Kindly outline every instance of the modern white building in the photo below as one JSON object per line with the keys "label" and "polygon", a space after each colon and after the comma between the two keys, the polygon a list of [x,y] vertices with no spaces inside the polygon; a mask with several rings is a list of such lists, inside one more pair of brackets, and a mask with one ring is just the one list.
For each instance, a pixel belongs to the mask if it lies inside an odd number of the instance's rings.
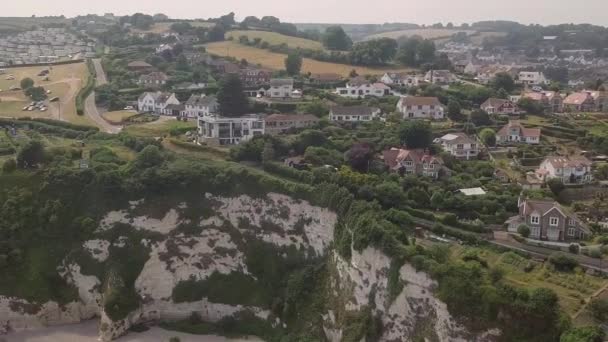
{"label": "modern white building", "polygon": [[426,74],[424,80],[429,83],[436,84],[448,84],[456,82],[457,78],[448,70],[429,70]]}
{"label": "modern white building", "polygon": [[392,92],[390,87],[383,83],[372,83],[362,80],[358,79],[350,81],[343,87],[338,87],[336,90],[336,94],[342,97],[353,98],[376,97],[381,97],[391,95]]}
{"label": "modern white building", "polygon": [[144,92],[138,99],[138,108],[139,112],[144,113],[154,113],[160,115],[165,114],[165,110],[168,105],[180,105],[180,102],[177,98],[174,93],[158,92]]}
{"label": "modern white building", "polygon": [[385,73],[380,80],[380,81],[386,85],[394,85],[407,87],[418,86],[419,82],[424,79],[423,77],[406,73]]}
{"label": "modern white building", "polygon": [[219,105],[215,96],[196,95],[192,94],[185,104],[185,113],[186,117],[190,118],[194,118],[216,114],[219,108]]}
{"label": "modern white building", "polygon": [[464,133],[450,133],[434,141],[441,144],[445,151],[449,153],[453,156],[457,158],[469,160],[477,157],[479,153],[479,144],[474,140],[469,137]]}
{"label": "modern white building", "polygon": [[380,109],[372,107],[362,106],[334,106],[330,108],[330,113],[329,115],[330,121],[341,122],[362,122],[371,121],[381,113]]}
{"label": "modern white building", "polygon": [[445,115],[444,108],[443,106],[436,97],[403,96],[399,101],[397,105],[397,111],[403,114],[403,119],[426,119],[439,120],[444,119]]}
{"label": "modern white building", "polygon": [[203,143],[211,145],[235,145],[249,140],[257,136],[265,135],[265,121],[263,115],[255,114],[249,114],[239,117],[224,117],[216,115],[203,116],[198,118],[197,122],[199,138],[199,143]]}
{"label": "modern white building", "polygon": [[574,156],[568,157],[556,156],[552,156],[546,158],[541,164],[538,170],[535,171],[538,178],[544,181],[551,179],[560,179],[564,184],[583,183],[587,183],[593,181],[592,162],[588,159],[582,156]]}

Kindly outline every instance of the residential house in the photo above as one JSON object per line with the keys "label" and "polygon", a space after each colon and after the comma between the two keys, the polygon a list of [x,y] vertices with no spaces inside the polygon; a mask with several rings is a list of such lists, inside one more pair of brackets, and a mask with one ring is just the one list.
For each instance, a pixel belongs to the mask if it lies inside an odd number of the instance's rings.
{"label": "residential house", "polygon": [[521,84],[532,86],[546,85],[550,83],[543,73],[544,72],[519,71],[517,82]]}
{"label": "residential house", "polygon": [[476,75],[480,69],[480,66],[476,65],[471,61],[470,61],[464,66],[463,71],[463,73],[469,75]]}
{"label": "residential house", "polygon": [[511,101],[506,99],[490,98],[482,104],[480,108],[486,112],[491,115],[493,114],[500,115],[509,115],[507,116],[515,115],[519,115],[520,113],[519,107]]}
{"label": "residential house", "polygon": [[372,107],[362,106],[331,106],[329,117],[330,121],[343,122],[360,122],[371,121],[381,113],[380,109]]}
{"label": "residential house", "polygon": [[240,68],[237,64],[224,60],[219,59],[217,60],[209,60],[207,61],[207,65],[209,66],[218,73],[221,74],[237,74],[240,72]]}
{"label": "residential house", "polygon": [[427,150],[422,150],[418,149],[414,150],[392,148],[389,150],[383,151],[382,157],[386,166],[388,167],[390,171],[399,173],[401,175],[411,174],[428,177],[433,179],[437,179],[446,174],[444,164],[441,158],[437,156],[430,155]]}
{"label": "residential house", "polygon": [[541,130],[540,128],[525,128],[518,119],[511,121],[496,133],[496,140],[497,144],[503,144],[518,143],[520,142],[528,144],[540,144]]}
{"label": "residential house", "polygon": [[243,84],[247,86],[269,84],[271,77],[271,72],[261,69],[252,68],[248,68],[240,71],[240,78]]}
{"label": "residential house", "polygon": [[520,198],[518,202],[519,214],[507,220],[506,223],[508,231],[512,233],[516,233],[520,225],[525,225],[529,227],[530,231],[529,238],[537,240],[545,240],[558,242],[562,242],[580,240],[590,236],[591,232],[585,223],[576,215],[555,201],[547,200],[536,200],[526,199],[524,200]]}
{"label": "residential house", "polygon": [[403,96],[399,101],[397,105],[397,111],[403,114],[403,119],[425,119],[440,120],[445,118],[445,111],[443,106],[436,97]]}
{"label": "residential house", "polygon": [[170,116],[174,116],[179,117],[177,116],[185,117],[185,105],[183,104],[167,104],[163,110],[162,108],[161,114],[163,115]]}
{"label": "residential house", "polygon": [[320,120],[319,118],[313,115],[309,114],[293,114],[289,115],[283,114],[273,114],[265,117],[266,131],[267,134],[277,134],[286,133],[294,129],[298,129],[307,128],[316,125]]}
{"label": "residential house", "polygon": [[420,76],[406,73],[385,73],[380,80],[380,81],[386,85],[393,85],[407,87],[418,86],[421,78]]}
{"label": "residential house", "polygon": [[312,84],[321,85],[331,85],[342,82],[342,77],[340,74],[334,73],[318,73],[316,74],[311,74],[309,78],[309,82]]}
{"label": "residential house", "polygon": [[219,105],[215,96],[196,95],[192,94],[185,104],[185,116],[189,118],[195,118],[204,116],[208,116],[213,115],[218,113]]}
{"label": "residential house", "polygon": [[430,70],[425,74],[424,80],[429,83],[436,84],[448,84],[456,82],[457,78],[448,70]]}
{"label": "residential house", "polygon": [[536,102],[540,103],[547,112],[552,113],[559,113],[563,111],[563,99],[560,94],[554,91],[542,91],[536,92],[525,92],[520,98],[526,98]]}
{"label": "residential house", "polygon": [[592,162],[584,156],[550,156],[545,159],[535,173],[538,179],[546,182],[550,179],[559,179],[566,184],[587,183],[593,181]]}
{"label": "residential house", "polygon": [[151,73],[146,75],[142,75],[139,77],[138,84],[139,84],[146,87],[153,87],[157,88],[162,86],[166,84],[169,78],[165,73],[161,72],[153,72]]}
{"label": "residential house", "polygon": [[335,93],[342,97],[355,98],[361,98],[373,96],[374,97],[381,97],[391,95],[391,88],[383,83],[372,83],[364,79],[360,78],[355,78],[346,83],[345,87],[338,87]]}
{"label": "residential house", "polygon": [[479,144],[474,140],[469,137],[464,133],[450,133],[436,140],[435,142],[441,144],[445,151],[449,153],[453,156],[457,158],[469,160],[475,158],[479,155]]}
{"label": "residential house", "polygon": [[203,116],[199,117],[197,121],[199,139],[199,143],[203,143],[211,145],[235,145],[249,140],[257,136],[265,135],[265,123],[263,115],[255,114],[250,114],[239,117],[224,117],[215,115]]}
{"label": "residential house", "polygon": [[592,97],[594,100],[595,105],[595,109],[594,110],[598,112],[603,112],[607,110],[608,108],[608,92],[606,91],[584,90],[586,92],[590,93]]}
{"label": "residential house", "polygon": [[145,72],[149,72],[153,70],[153,66],[146,62],[142,61],[134,61],[129,63],[128,62],[127,68],[131,71],[144,73]]}
{"label": "residential house", "polygon": [[267,92],[266,95],[271,98],[291,98],[294,91],[294,80],[290,78],[286,79],[270,79],[270,88]]}
{"label": "residential house", "polygon": [[587,91],[583,91],[579,92],[576,92],[569,95],[563,100],[563,110],[566,112],[575,112],[596,111],[596,106],[595,101],[591,93]]}
{"label": "residential house", "polygon": [[138,108],[139,112],[146,113],[154,113],[160,115],[165,115],[165,110],[168,105],[180,105],[180,101],[176,97],[174,93],[168,93],[158,91],[160,92],[146,92],[141,95],[138,99]]}

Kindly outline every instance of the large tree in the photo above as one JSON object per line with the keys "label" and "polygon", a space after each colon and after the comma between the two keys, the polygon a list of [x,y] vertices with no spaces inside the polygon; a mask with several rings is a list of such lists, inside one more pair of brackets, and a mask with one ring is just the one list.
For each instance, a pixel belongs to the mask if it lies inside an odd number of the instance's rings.
{"label": "large tree", "polygon": [[514,90],[515,86],[515,82],[513,78],[509,73],[502,72],[496,74],[491,84],[494,89],[497,90],[503,89],[505,91],[510,93],[510,92]]}
{"label": "large tree", "polygon": [[350,60],[352,64],[361,65],[381,65],[390,61],[395,57],[397,50],[397,43],[394,39],[386,38],[381,38],[358,43],[353,46],[353,50],[350,54]]}
{"label": "large tree", "polygon": [[299,53],[295,52],[291,52],[293,53],[289,53],[285,60],[285,67],[288,74],[292,76],[297,75],[300,73],[303,61],[302,58]]}
{"label": "large tree", "polygon": [[421,38],[421,37],[416,36],[414,37],[405,39],[400,41],[400,43],[396,58],[401,64],[413,67],[417,67],[423,64],[429,64],[434,62],[436,50],[435,43],[431,40]]}
{"label": "large tree", "polygon": [[219,111],[221,115],[229,117],[236,117],[245,114],[249,108],[249,104],[246,96],[243,90],[243,86],[238,75],[233,74],[229,74],[221,81],[217,95],[219,106]]}
{"label": "large tree", "polygon": [[332,26],[327,28],[325,33],[322,38],[323,45],[330,50],[349,50],[353,44],[351,39],[344,31],[341,26]]}
{"label": "large tree", "polygon": [[20,83],[21,89],[25,91],[26,90],[34,86],[34,81],[30,78],[23,78]]}
{"label": "large tree", "polygon": [[402,142],[408,148],[412,149],[419,148],[426,148],[430,146],[432,142],[432,132],[430,124],[425,121],[408,121],[401,124],[399,131],[399,135]]}

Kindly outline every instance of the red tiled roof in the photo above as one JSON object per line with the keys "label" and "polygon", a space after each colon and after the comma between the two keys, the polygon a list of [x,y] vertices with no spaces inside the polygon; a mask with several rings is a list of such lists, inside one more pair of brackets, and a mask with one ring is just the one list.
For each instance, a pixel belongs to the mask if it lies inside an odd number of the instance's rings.
{"label": "red tiled roof", "polygon": [[576,92],[578,93],[573,93],[568,96],[564,99],[564,104],[569,105],[578,105],[582,104],[588,100],[592,98],[590,94],[585,92]]}

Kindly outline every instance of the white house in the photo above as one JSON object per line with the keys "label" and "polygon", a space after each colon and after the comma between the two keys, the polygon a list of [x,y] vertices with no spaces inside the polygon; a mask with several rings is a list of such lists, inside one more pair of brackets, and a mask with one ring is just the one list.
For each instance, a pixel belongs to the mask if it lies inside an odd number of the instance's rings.
{"label": "white house", "polygon": [[429,83],[436,84],[448,84],[456,82],[457,78],[448,70],[429,70],[425,76],[424,80]]}
{"label": "white house", "polygon": [[271,98],[291,98],[294,91],[294,79],[270,79],[270,89],[267,91],[266,95]]}
{"label": "white house", "polygon": [[386,85],[395,85],[407,87],[418,86],[419,83],[422,77],[417,75],[413,75],[406,73],[385,73],[380,80],[380,81]]}
{"label": "white house", "polygon": [[546,78],[543,72],[538,72],[522,71],[518,73],[518,78],[517,82],[521,84],[528,85],[545,85],[549,83],[549,82]]}
{"label": "white house", "polygon": [[383,83],[372,83],[365,81],[361,81],[351,81],[346,84],[345,87],[338,87],[335,93],[342,97],[355,98],[361,98],[373,96],[376,97],[381,97],[391,95],[391,88]]}
{"label": "white house", "polygon": [[185,113],[186,117],[191,118],[195,118],[203,116],[208,116],[217,113],[219,106],[216,97],[213,96],[197,95],[192,94],[185,104]]}
{"label": "white house", "polygon": [[399,101],[397,105],[397,111],[403,114],[403,119],[426,119],[439,120],[444,119],[445,115],[443,106],[436,97],[403,96]]}
{"label": "white house", "polygon": [[371,121],[381,113],[380,109],[372,107],[362,106],[334,106],[330,108],[330,113],[329,115],[330,121],[343,122],[360,122]]}
{"label": "white house", "polygon": [[544,181],[551,179],[561,179],[565,184],[576,183],[587,183],[593,181],[592,162],[586,158],[582,156],[560,157],[562,156],[552,156],[547,158],[541,163],[540,167],[535,171],[538,178]]}
{"label": "white house", "polygon": [[197,122],[199,138],[199,143],[204,143],[212,145],[235,145],[249,140],[256,136],[260,136],[265,134],[265,121],[263,115],[255,114],[250,114],[239,117],[224,117],[213,115],[199,117]]}
{"label": "white house", "polygon": [[450,133],[434,141],[441,144],[445,151],[449,153],[456,158],[460,158],[468,160],[477,157],[479,153],[479,144],[474,140],[469,137],[464,133]]}
{"label": "white house", "polygon": [[146,113],[154,113],[160,115],[164,114],[166,109],[168,105],[180,105],[180,101],[176,97],[174,93],[168,93],[158,91],[160,92],[146,92],[141,95],[138,99],[138,108],[139,112]]}

